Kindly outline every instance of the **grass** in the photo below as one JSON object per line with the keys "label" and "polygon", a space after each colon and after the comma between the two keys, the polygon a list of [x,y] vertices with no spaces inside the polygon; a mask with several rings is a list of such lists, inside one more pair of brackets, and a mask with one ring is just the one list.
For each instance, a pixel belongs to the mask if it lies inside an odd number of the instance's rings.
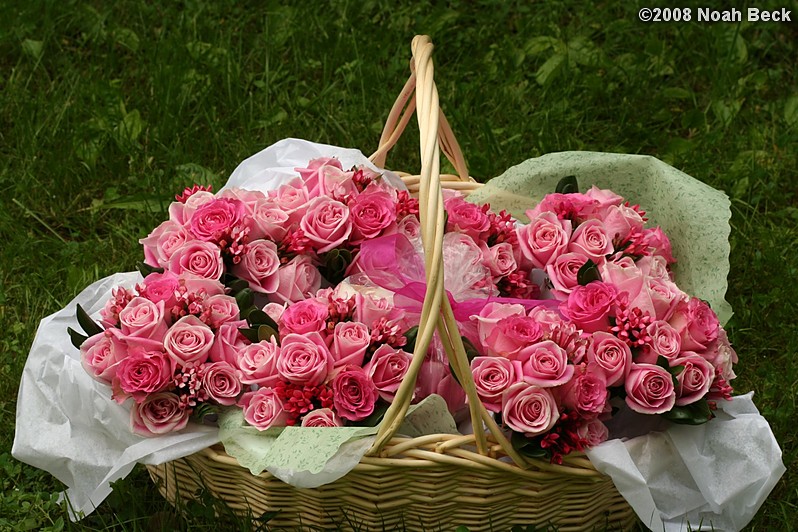
{"label": "grass", "polygon": [[[486,179],[527,158],[565,149],[650,154],[725,192],[733,199],[731,270],[728,297],[736,312],[728,328],[740,356],[737,392],[756,391],[755,400],[781,444],[788,470],[747,530],[798,529],[798,430],[795,423],[798,388],[798,284],[798,96],[797,23],[641,23],[636,2],[585,3],[501,1],[423,3],[376,1],[295,4],[194,0],[172,2],[7,1],[0,5],[0,331],[0,426],[10,427],[0,433],[0,530],[112,530],[211,529],[219,525],[207,511],[186,522],[168,510],[141,469],[117,485],[117,491],[97,512],[76,526],[69,523],[55,499],[62,486],[47,474],[16,461],[10,456],[18,382],[39,319],[61,308],[88,283],[115,272],[130,270],[141,254],[137,241],[164,218],[164,207],[175,192],[195,182],[221,185],[239,161],[280,139],[294,136],[373,152],[383,120],[407,75],[410,40],[415,33],[429,33],[436,44],[436,79],[442,103],[475,175]],[[418,168],[417,144],[411,131],[389,157],[389,164],[400,169]],[[798,19],[798,2],[785,0],[761,2],[772,9],[787,7]]]}

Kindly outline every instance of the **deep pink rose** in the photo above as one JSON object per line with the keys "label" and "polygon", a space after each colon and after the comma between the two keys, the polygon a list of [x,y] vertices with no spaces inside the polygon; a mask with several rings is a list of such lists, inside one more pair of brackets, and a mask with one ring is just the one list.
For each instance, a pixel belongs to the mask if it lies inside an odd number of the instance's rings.
{"label": "deep pink rose", "polygon": [[353,365],[362,366],[365,354],[371,341],[370,333],[365,324],[354,321],[340,322],[336,324],[332,337],[332,344],[330,349],[334,363],[334,367],[338,367],[351,364]]}
{"label": "deep pink rose", "polygon": [[134,405],[131,411],[131,431],[141,436],[150,437],[178,431],[186,427],[189,419],[190,410],[186,408],[177,395],[170,392],[162,392],[147,396],[141,403]]}
{"label": "deep pink rose", "polygon": [[560,255],[566,252],[572,230],[571,221],[566,219],[562,220],[558,219],[556,214],[549,212],[544,212],[533,218],[529,225],[522,226],[517,230],[520,248],[524,256],[534,267],[543,269]]}
{"label": "deep pink rose", "polygon": [[563,406],[577,412],[583,417],[588,418],[593,417],[612,410],[608,402],[609,398],[606,381],[602,373],[596,369],[582,365],[576,370],[572,379],[563,385],[559,392]]}
{"label": "deep pink rose", "polygon": [[555,424],[559,418],[559,409],[553,396],[550,391],[544,388],[524,382],[520,382],[513,385],[504,392],[502,404],[502,420],[514,431],[522,433],[528,437],[533,437],[549,431]]}
{"label": "deep pink rose", "polygon": [[281,241],[286,234],[290,226],[289,221],[289,215],[282,209],[271,199],[261,199],[253,207],[252,222],[253,226],[249,234],[250,241],[261,239],[268,239],[277,242]]}
{"label": "deep pink rose", "polygon": [[502,408],[502,393],[512,385],[519,381],[519,376],[516,371],[513,362],[503,357],[477,356],[471,362],[471,370],[479,397],[486,409],[492,412],[500,412]]}
{"label": "deep pink rose", "polygon": [[625,382],[625,388],[627,395],[625,400],[627,405],[636,412],[644,414],[660,414],[668,411],[674,406],[676,397],[673,381],[670,373],[662,367],[650,364],[632,364],[630,372]]}
{"label": "deep pink rose", "polygon": [[733,370],[733,364],[738,363],[738,357],[735,351],[732,347],[728,339],[726,331],[720,327],[719,332],[718,339],[709,346],[701,355],[715,367],[717,373],[727,381],[733,380],[736,376]]}
{"label": "deep pink rose", "polygon": [[215,338],[209,352],[209,359],[214,362],[223,361],[237,367],[238,359],[238,352],[250,343],[239,331],[240,328],[247,328],[249,324],[244,320],[226,322],[221,325],[216,332]]}
{"label": "deep pink rose", "polygon": [[716,315],[706,303],[700,299],[693,297],[686,303],[680,301],[669,321],[670,325],[680,333],[682,340],[682,350],[703,351],[718,338],[720,325]]}
{"label": "deep pink rose", "polygon": [[545,269],[553,286],[552,292],[556,299],[563,301],[567,299],[569,294],[579,285],[578,280],[578,272],[588,261],[589,257],[581,253],[575,252],[570,252],[558,256],[553,263],[547,265]]}
{"label": "deep pink rose", "polygon": [[484,208],[476,204],[467,202],[463,196],[455,196],[445,202],[445,209],[448,215],[447,224],[448,231],[458,231],[467,234],[476,240],[480,239],[481,234],[490,228],[490,222]]}
{"label": "deep pink rose", "polygon": [[607,440],[609,436],[609,431],[605,424],[598,419],[594,419],[589,422],[581,425],[577,429],[577,435],[587,441],[588,446],[593,447]]}
{"label": "deep pink rose", "polygon": [[176,366],[174,361],[166,353],[159,351],[149,351],[139,348],[132,348],[126,358],[119,363],[112,383],[114,400],[121,404],[130,396],[139,404],[150,394],[166,390],[170,387]]}
{"label": "deep pink rose", "polygon": [[271,388],[264,387],[257,390],[258,391],[244,393],[237,403],[244,411],[244,418],[249,424],[262,431],[272,427],[285,427],[289,417],[283,406],[282,402],[276,391]]}
{"label": "deep pink rose", "polygon": [[589,257],[594,263],[599,264],[605,261],[605,256],[613,252],[612,241],[607,237],[606,230],[603,223],[598,220],[588,220],[581,224],[574,230],[569,242],[568,251],[572,252],[581,253]]}
{"label": "deep pink rose", "polygon": [[302,418],[301,427],[338,427],[343,426],[343,422],[339,416],[332,410],[328,408],[322,408],[311,411]]}
{"label": "deep pink rose", "polygon": [[256,240],[249,243],[242,260],[232,268],[232,273],[248,282],[251,289],[256,292],[270,294],[277,290],[279,282],[278,270],[280,266],[280,259],[276,244],[269,240]]}
{"label": "deep pink rose", "polygon": [[297,255],[288,263],[280,267],[277,273],[278,281],[278,286],[276,290],[270,297],[281,303],[292,303],[312,297],[318,290],[321,284],[321,275],[318,269],[313,265],[310,257],[306,255]]}
{"label": "deep pink rose", "polygon": [[233,366],[225,362],[215,362],[205,365],[202,369],[202,387],[209,396],[210,399],[215,401],[221,405],[228,406],[235,405],[237,397],[241,394],[242,388],[242,384],[237,375],[236,370]]}
{"label": "deep pink rose", "polygon": [[170,309],[177,302],[176,295],[179,285],[179,277],[170,271],[166,271],[162,273],[152,273],[146,276],[139,289],[140,295],[155,303],[163,301],[165,309]]}
{"label": "deep pink rose", "polygon": [[192,234],[200,240],[210,242],[218,242],[221,237],[235,227],[243,225],[246,213],[245,204],[240,200],[228,198],[217,198],[204,204],[193,213],[189,222],[189,228]]}
{"label": "deep pink rose", "polygon": [[263,341],[245,346],[238,352],[237,365],[240,372],[241,382],[245,384],[256,384],[262,387],[273,387],[280,379],[276,365],[279,356],[280,348],[275,337],[273,337],[268,341]]}
{"label": "deep pink rose", "polygon": [[326,321],[329,316],[329,312],[327,304],[314,298],[300,301],[288,306],[282,314],[278,323],[281,336],[291,333],[304,334],[313,332],[322,333],[326,333]]}
{"label": "deep pink rose", "polygon": [[300,227],[310,241],[313,248],[319,253],[325,253],[339,246],[350,236],[352,229],[352,223],[349,208],[345,205],[328,197],[317,197],[310,202],[305,213],[300,221]]}
{"label": "deep pink rose", "polygon": [[167,220],[154,229],[147,238],[138,241],[143,246],[145,262],[151,266],[166,267],[175,251],[193,238],[183,226],[172,220]]}
{"label": "deep pink rose", "polygon": [[209,325],[212,329],[217,329],[223,324],[232,321],[238,321],[240,318],[240,313],[238,305],[234,297],[221,294],[217,294],[207,298],[203,303],[204,310],[202,316],[203,321]]}
{"label": "deep pink rose", "polygon": [[552,193],[545,196],[541,202],[531,210],[527,211],[527,216],[531,219],[543,213],[548,213],[553,214],[561,219],[567,219],[576,221],[577,223],[591,217],[594,213],[598,204],[596,200],[585,194],[577,193]]}
{"label": "deep pink rose", "polygon": [[214,342],[214,335],[209,326],[193,315],[187,315],[176,322],[169,330],[164,339],[164,346],[166,351],[178,365],[185,366],[190,363],[201,364],[208,359],[209,352]]}
{"label": "deep pink rose", "polygon": [[681,338],[678,332],[665,321],[659,320],[651,324],[646,328],[646,332],[650,335],[651,340],[648,344],[649,348],[648,353],[644,353],[635,360],[638,362],[643,362],[656,364],[658,356],[663,356],[670,360],[673,360],[678,357],[681,350]]}
{"label": "deep pink rose", "polygon": [[375,404],[378,397],[378,392],[375,385],[362,368],[355,366],[347,366],[337,374],[332,381],[333,403],[335,410],[341,417],[352,421],[358,421],[364,419],[373,413]]}
{"label": "deep pink rose", "polygon": [[533,319],[523,315],[514,315],[498,320],[489,335],[484,340],[488,353],[504,357],[513,360],[519,359],[519,353],[525,348],[541,340],[544,332],[541,326]]}
{"label": "deep pink rose", "polygon": [[379,392],[380,397],[389,402],[392,402],[399,387],[406,374],[412,359],[412,355],[402,350],[398,350],[384,343],[377,349],[369,362],[363,369],[372,381]]}
{"label": "deep pink rose", "polygon": [[366,239],[374,238],[386,233],[388,229],[394,227],[396,222],[396,201],[386,192],[370,188],[357,196],[354,200],[350,201],[349,206],[353,226],[352,237],[352,243],[358,243]]}
{"label": "deep pink rose", "polygon": [[179,275],[185,272],[191,273],[204,278],[213,279],[219,279],[224,271],[224,265],[222,260],[220,248],[213,243],[195,240],[186,243],[174,252],[169,261],[168,269]]}
{"label": "deep pink rose", "polygon": [[569,381],[574,373],[574,366],[568,363],[568,357],[566,351],[551,340],[545,340],[523,348],[518,354],[517,358],[521,363],[521,379],[525,382],[543,387],[551,387],[563,384]]}
{"label": "deep pink rose", "polygon": [[610,326],[609,319],[615,309],[617,294],[616,288],[612,285],[599,281],[594,281],[584,286],[578,286],[571,293],[567,301],[560,306],[561,313],[573,322],[586,333],[590,333],[603,330],[609,330]]}
{"label": "deep pink rose", "polygon": [[109,328],[103,332],[90,337],[80,346],[81,364],[85,371],[95,379],[106,384],[110,384],[115,376],[118,364],[127,356],[128,348],[122,337],[121,331],[116,328]]}
{"label": "deep pink rose", "polygon": [[686,351],[682,355],[671,362],[671,366],[684,366],[684,369],[676,376],[678,383],[676,390],[676,406],[683,406],[691,404],[699,400],[707,394],[715,378],[715,370],[712,364],[701,356],[692,352]]}
{"label": "deep pink rose", "polygon": [[596,369],[602,373],[606,380],[606,386],[614,386],[622,384],[632,365],[632,354],[628,345],[612,334],[603,331],[593,332],[587,353],[588,364],[594,365]]}
{"label": "deep pink rose", "polygon": [[143,297],[134,297],[119,314],[120,326],[123,334],[130,337],[151,339],[157,341],[163,340],[168,328],[164,315],[164,302],[162,301],[155,303]]}
{"label": "deep pink rose", "polygon": [[318,333],[309,333],[305,335],[289,334],[281,339],[281,346],[276,365],[278,373],[286,380],[293,384],[301,384],[315,386],[324,383],[332,369],[333,362],[332,357],[324,341]]}
{"label": "deep pink rose", "polygon": [[665,259],[666,263],[671,264],[676,262],[676,261],[672,254],[672,250],[670,241],[666,234],[662,230],[658,225],[657,227],[644,230],[645,240],[646,244],[652,249],[654,255],[659,256]]}

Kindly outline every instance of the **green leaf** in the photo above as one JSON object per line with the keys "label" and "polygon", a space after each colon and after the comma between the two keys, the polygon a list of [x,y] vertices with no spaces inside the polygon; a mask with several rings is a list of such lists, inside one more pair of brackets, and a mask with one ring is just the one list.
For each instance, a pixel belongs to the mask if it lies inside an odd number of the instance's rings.
{"label": "green leaf", "polygon": [[79,324],[85,333],[90,337],[103,332],[103,328],[98,325],[86,312],[80,305],[77,305],[76,315]]}
{"label": "green leaf", "polygon": [[224,282],[225,286],[230,290],[230,294],[235,297],[239,293],[249,288],[249,283],[242,279],[232,276],[227,276]]}
{"label": "green leaf", "polygon": [[140,45],[140,40],[135,31],[127,28],[118,28],[114,33],[114,38],[117,44],[133,52],[137,52]]}
{"label": "green leaf", "polygon": [[82,345],[88,338],[88,337],[79,333],[71,328],[67,328],[67,331],[70,337],[72,344],[78,349],[80,349]]}
{"label": "green leaf", "polygon": [[150,265],[144,262],[136,262],[136,269],[141,273],[142,277],[146,277],[152,273],[160,273],[158,274],[164,273],[164,268],[156,267]]}
{"label": "green leaf", "polygon": [[412,353],[414,352],[419,328],[418,326],[414,326],[404,333],[404,337],[405,337],[407,341],[405,345],[401,348],[407,352]]}
{"label": "green leaf", "polygon": [[125,114],[123,118],[117,125],[113,132],[113,137],[121,149],[125,149],[136,143],[137,140],[145,128],[146,124],[138,110],[134,110]]}
{"label": "green leaf", "polygon": [[41,59],[43,55],[43,41],[29,39],[25,39],[22,44],[22,49],[25,54],[37,60],[37,61]]}
{"label": "green leaf", "polygon": [[265,341],[269,341],[273,337],[275,337],[279,344],[279,335],[275,329],[267,325],[260,325],[257,329],[257,336],[258,342]]}
{"label": "green leaf", "polygon": [[344,249],[334,249],[324,255],[324,260],[325,268],[323,273],[325,278],[333,284],[338,284],[344,279],[346,271],[350,264],[353,258],[351,251]]}
{"label": "green leaf", "polygon": [[259,330],[251,328],[239,328],[238,331],[248,340],[252,343],[257,343],[260,341],[258,331]]}
{"label": "green leaf", "polygon": [[249,309],[254,305],[254,294],[252,290],[247,287],[239,292],[234,296],[240,310],[242,319],[246,319],[245,314],[246,310],[248,314]]}
{"label": "green leaf", "polygon": [[714,416],[706,399],[700,399],[699,401],[685,406],[676,406],[661,416],[676,424],[695,425],[700,425],[712,419]]}
{"label": "green leaf", "polygon": [[263,311],[256,308],[256,309],[250,311],[247,316],[247,321],[251,327],[262,325],[266,325],[276,330],[279,328],[276,322],[267,314]]}
{"label": "green leaf", "polygon": [[579,270],[577,274],[577,281],[580,286],[585,286],[591,282],[596,281],[601,281],[600,273],[597,264],[589,259]]}
{"label": "green leaf", "polygon": [[476,348],[467,338],[463,336],[462,339],[467,357],[469,363],[476,357],[481,355],[479,351]]}
{"label": "green leaf", "polygon": [[784,118],[787,124],[792,127],[798,126],[798,95],[791,95],[787,100],[784,107]]}
{"label": "green leaf", "polygon": [[562,177],[557,184],[555,189],[555,193],[562,194],[578,193],[579,191],[577,178],[573,175]]}
{"label": "green leaf", "polygon": [[532,458],[541,459],[545,459],[549,458],[549,453],[540,446],[537,440],[528,438],[520,433],[513,431],[511,438],[511,443],[514,449],[523,455]]}
{"label": "green leaf", "polygon": [[563,68],[567,61],[567,55],[564,53],[557,53],[548,59],[538,70],[536,74],[536,80],[538,84],[545,87],[551,84]]}

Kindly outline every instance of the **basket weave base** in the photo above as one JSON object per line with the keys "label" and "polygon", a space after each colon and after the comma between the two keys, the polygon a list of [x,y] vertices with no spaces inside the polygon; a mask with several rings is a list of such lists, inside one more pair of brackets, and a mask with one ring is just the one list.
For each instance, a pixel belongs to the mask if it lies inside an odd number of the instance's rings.
{"label": "basket weave base", "polygon": [[312,489],[295,488],[266,473],[254,477],[220,449],[210,448],[180,460],[157,466],[147,466],[162,495],[172,504],[193,499],[202,486],[235,511],[255,516],[270,512],[279,512],[269,523],[269,527],[378,530],[450,530],[465,524],[471,531],[508,530],[513,524],[534,525],[562,531],[577,530],[631,530],[637,521],[635,514],[617,491],[609,477],[556,479],[539,481],[524,479],[499,471],[478,471],[452,465],[428,462],[422,467],[388,464],[388,460],[366,458],[352,471],[338,481]]}

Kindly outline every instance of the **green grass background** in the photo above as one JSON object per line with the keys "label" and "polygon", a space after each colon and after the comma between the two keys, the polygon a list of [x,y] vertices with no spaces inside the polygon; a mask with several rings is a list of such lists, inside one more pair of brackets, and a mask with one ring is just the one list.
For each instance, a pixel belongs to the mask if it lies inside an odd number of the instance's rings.
{"label": "green grass background", "polygon": [[[54,501],[62,486],[47,474],[14,460],[10,455],[18,380],[39,319],[62,307],[86,285],[113,272],[131,270],[141,254],[137,241],[163,219],[171,195],[194,182],[221,185],[239,161],[280,139],[294,137],[361,149],[366,155],[375,150],[382,122],[407,76],[412,35],[429,33],[435,43],[436,79],[442,105],[462,145],[473,176],[486,179],[527,158],[565,149],[650,154],[725,192],[732,198],[731,268],[728,297],[736,311],[728,330],[740,357],[736,391],[752,391],[783,449],[788,471],[748,529],[787,530],[798,528],[798,469],[796,465],[796,398],[798,394],[798,228],[798,67],[798,23],[697,23],[697,9],[710,3],[681,2],[694,15],[689,23],[642,23],[637,9],[654,3],[513,1],[392,2],[385,0],[286,3],[188,0],[171,2],[9,0],[0,4],[0,424],[0,530],[154,530],[219,528],[210,504],[197,506],[189,522],[170,513],[140,468],[96,513],[75,526]],[[418,167],[417,135],[410,130],[389,159],[389,166],[411,170]],[[788,8],[798,20],[798,2],[784,0],[757,2],[757,7]],[[729,1],[717,9],[748,6]]]}

